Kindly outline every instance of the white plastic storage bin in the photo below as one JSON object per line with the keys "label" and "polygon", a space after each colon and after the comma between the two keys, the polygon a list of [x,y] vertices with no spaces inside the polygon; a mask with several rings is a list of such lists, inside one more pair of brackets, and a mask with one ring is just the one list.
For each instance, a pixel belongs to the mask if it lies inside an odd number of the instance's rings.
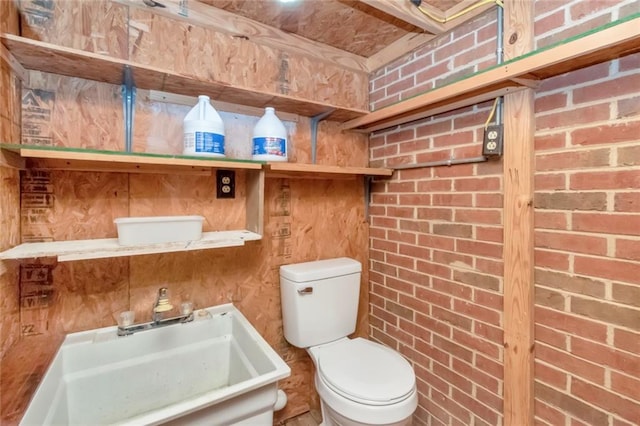
{"label": "white plastic storage bin", "polygon": [[205,217],[200,216],[158,216],[156,217],[140,217],[116,218],[114,221],[117,227],[118,237],[118,244],[125,246],[174,242],[182,242],[198,240],[202,237],[202,225]]}

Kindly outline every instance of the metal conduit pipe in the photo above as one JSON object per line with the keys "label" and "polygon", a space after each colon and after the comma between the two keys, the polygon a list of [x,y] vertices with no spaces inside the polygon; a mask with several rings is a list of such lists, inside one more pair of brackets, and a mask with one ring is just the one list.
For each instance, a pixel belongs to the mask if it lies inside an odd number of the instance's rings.
{"label": "metal conduit pipe", "polygon": [[[496,53],[497,57],[497,63],[498,65],[503,63],[504,53],[504,12],[503,7],[497,5],[497,49]],[[496,108],[496,124],[498,125],[502,124],[503,116],[503,97],[499,97]]]}
{"label": "metal conduit pipe", "polygon": [[455,159],[442,160],[430,162],[418,163],[414,164],[400,165],[393,168],[395,170],[404,170],[429,167],[450,166],[454,165],[465,164],[480,163],[488,161],[488,158],[483,156],[478,157]]}
{"label": "metal conduit pipe", "polygon": [[[461,164],[469,164],[487,162],[489,158],[482,156],[469,158],[453,159],[436,161],[413,164],[402,165],[394,167],[394,170],[404,170],[431,167],[449,166]],[[503,64],[504,48],[504,12],[503,8],[499,5],[497,6],[496,55],[497,64]],[[496,124],[502,124],[503,106],[503,98],[499,96],[496,108]]]}

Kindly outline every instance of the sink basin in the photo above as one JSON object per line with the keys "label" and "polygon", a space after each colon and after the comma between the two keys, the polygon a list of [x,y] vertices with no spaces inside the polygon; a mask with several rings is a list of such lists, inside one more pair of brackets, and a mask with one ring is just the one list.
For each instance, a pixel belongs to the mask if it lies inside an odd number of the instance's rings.
{"label": "sink basin", "polygon": [[130,336],[118,337],[116,326],[71,334],[67,335],[32,399],[20,425],[91,425],[107,424],[131,425],[177,423],[233,424],[246,423],[272,425],[273,406],[277,397],[277,381],[290,375],[290,369],[236,308],[230,303],[196,311],[194,321],[136,333]]}

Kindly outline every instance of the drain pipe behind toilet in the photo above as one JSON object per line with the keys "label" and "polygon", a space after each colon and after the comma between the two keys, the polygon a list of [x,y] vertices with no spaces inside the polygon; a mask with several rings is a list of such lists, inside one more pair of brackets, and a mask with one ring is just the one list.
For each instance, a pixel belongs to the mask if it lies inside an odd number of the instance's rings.
{"label": "drain pipe behind toilet", "polygon": [[277,398],[273,408],[275,410],[273,411],[278,411],[282,409],[286,406],[287,402],[287,396],[285,392],[281,389],[277,389]]}

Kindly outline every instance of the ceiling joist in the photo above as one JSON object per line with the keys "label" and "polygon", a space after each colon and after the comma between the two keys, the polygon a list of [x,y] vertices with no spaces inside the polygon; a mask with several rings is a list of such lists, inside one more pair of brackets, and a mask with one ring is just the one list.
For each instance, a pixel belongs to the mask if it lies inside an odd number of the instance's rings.
{"label": "ceiling joist", "polygon": [[[445,31],[451,30],[455,27],[480,15],[495,6],[497,2],[493,1],[486,2],[482,0],[465,0],[444,12],[443,16],[445,23],[443,24]],[[463,11],[468,10],[467,13]]]}
{"label": "ceiling joist", "polygon": [[424,33],[409,33],[367,59],[367,68],[372,72],[399,58],[441,34],[452,29],[458,25],[474,18],[495,6],[497,2],[485,0],[463,1],[444,12],[423,1],[419,8],[408,0],[360,0],[364,3],[396,18],[411,24],[425,31]]}
{"label": "ceiling joist", "polygon": [[[439,34],[445,31],[445,27],[440,23],[428,18],[413,4],[408,0],[360,0],[364,3],[408,23],[409,23],[427,32],[434,34]],[[428,9],[429,13],[433,13],[436,17],[444,17],[442,12],[424,3],[421,7]]]}

